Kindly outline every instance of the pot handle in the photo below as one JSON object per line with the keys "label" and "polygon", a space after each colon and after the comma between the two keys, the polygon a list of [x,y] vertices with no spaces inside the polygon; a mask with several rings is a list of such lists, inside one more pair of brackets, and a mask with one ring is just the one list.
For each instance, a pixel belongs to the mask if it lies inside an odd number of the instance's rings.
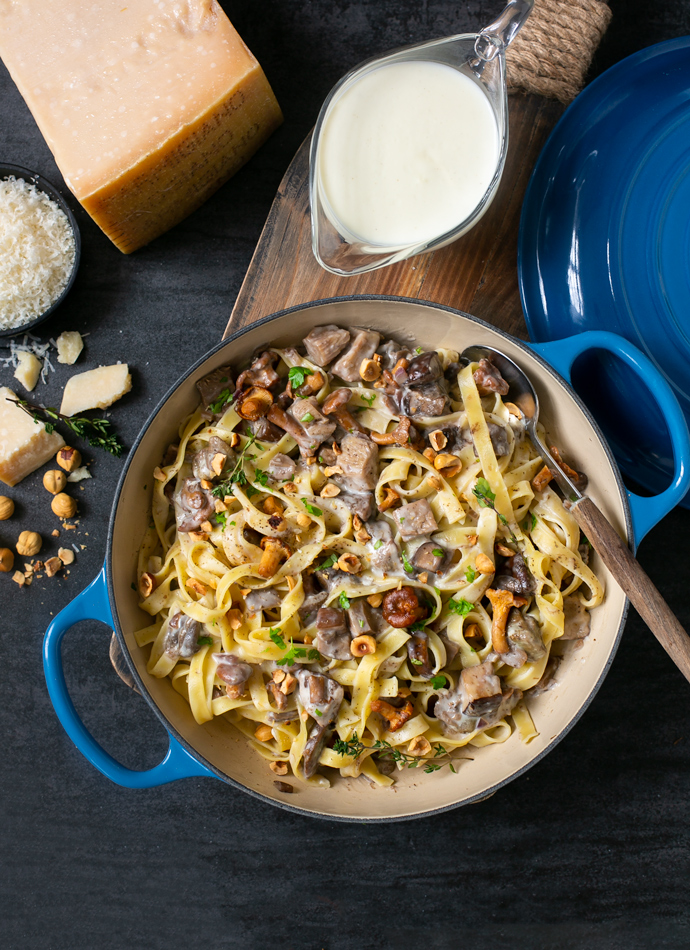
{"label": "pot handle", "polygon": [[124,787],[135,789],[154,787],[183,778],[201,776],[217,777],[193,757],[173,736],[169,734],[169,748],[163,760],[152,769],[143,771],[129,769],[118,762],[98,744],[85,727],[78,715],[67,690],[62,663],[61,652],[62,639],[72,626],[81,620],[92,619],[106,623],[111,629],[114,625],[108,594],[104,566],[95,580],[58,614],[46,631],[43,648],[44,669],[49,695],[61,724],[79,751],[104,775],[112,781]]}
{"label": "pot handle", "polygon": [[668,381],[647,356],[622,336],[606,331],[588,331],[558,341],[526,344],[545,360],[571,384],[571,371],[573,363],[583,353],[592,349],[603,349],[618,357],[637,373],[655,398],[668,427],[674,454],[674,474],[672,484],[657,496],[642,497],[626,489],[630,505],[633,529],[633,550],[650,530],[681,501],[687,490],[690,482],[690,437],[685,416]]}

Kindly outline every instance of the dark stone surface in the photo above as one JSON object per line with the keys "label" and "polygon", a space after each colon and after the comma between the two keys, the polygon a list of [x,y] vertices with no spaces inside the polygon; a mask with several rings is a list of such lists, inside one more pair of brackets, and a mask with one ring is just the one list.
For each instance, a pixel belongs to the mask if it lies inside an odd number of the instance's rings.
{"label": "dark stone surface", "polygon": [[[564,948],[683,948],[690,945],[690,917],[686,893],[689,858],[690,709],[688,685],[632,613],[613,669],[580,723],[538,767],[484,803],[418,822],[366,827],[310,820],[285,813],[212,780],[189,780],[147,792],[129,792],[108,782],[76,751],[57,721],[44,687],[40,646],[45,626],[96,574],[103,558],[108,513],[121,462],[91,451],[94,476],[79,492],[80,528],[59,538],[85,546],[68,575],[21,590],[0,576],[0,777],[1,950],[51,950],[195,947],[261,948],[275,944],[298,950],[379,950],[383,947]],[[279,179],[333,82],[356,62],[391,46],[479,27],[498,11],[500,2],[430,0],[237,0],[224,6],[265,68],[285,111],[286,123],[244,170],[189,220],[133,257],[123,257],[77,207],[84,243],[83,264],[71,297],[40,333],[44,339],[70,328],[90,333],[79,369],[124,359],[133,366],[134,389],[112,412],[119,431],[130,445],[154,404],[182,371],[220,338]],[[72,630],[64,651],[69,687],[85,722],[107,749],[131,767],[151,767],[164,754],[166,736],[145,703],[118,681],[108,662],[108,630],[86,622]],[[613,24],[596,56],[593,75],[645,45],[690,32],[690,2],[615,0]],[[687,585],[690,513],[676,510],[644,540],[639,557],[686,627],[690,624]],[[61,184],[54,162],[14,85],[0,65],[0,159],[34,168]],[[44,553],[57,552],[47,497],[36,474],[9,493],[19,502],[16,518],[0,525],[0,543],[14,542],[23,528],[39,529],[49,540]],[[60,366],[39,398],[55,404],[70,370]],[[0,384],[11,383],[11,370],[0,368]]]}

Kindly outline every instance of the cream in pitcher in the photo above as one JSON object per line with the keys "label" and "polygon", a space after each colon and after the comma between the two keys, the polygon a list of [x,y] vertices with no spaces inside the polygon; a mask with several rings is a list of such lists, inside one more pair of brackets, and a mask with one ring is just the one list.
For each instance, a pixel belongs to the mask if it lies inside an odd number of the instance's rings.
{"label": "cream in pitcher", "polygon": [[384,65],[363,76],[330,105],[323,125],[319,151],[318,172],[327,211],[339,229],[347,231],[361,241],[376,245],[396,246],[428,242],[449,231],[472,214],[488,189],[498,165],[501,141],[494,110],[482,87],[467,75],[449,65],[428,61],[410,61]]}

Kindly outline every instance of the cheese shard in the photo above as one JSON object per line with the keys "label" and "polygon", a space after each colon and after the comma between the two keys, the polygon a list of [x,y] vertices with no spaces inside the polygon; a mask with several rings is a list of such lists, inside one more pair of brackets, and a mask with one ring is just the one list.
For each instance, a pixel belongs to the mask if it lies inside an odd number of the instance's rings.
{"label": "cheese shard", "polygon": [[11,487],[17,484],[24,478],[52,458],[65,444],[64,439],[56,432],[48,433],[43,423],[36,424],[30,416],[17,406],[6,400],[16,398],[15,393],[6,387],[0,387],[0,480]]}
{"label": "cheese shard", "polygon": [[100,367],[71,377],[65,386],[60,411],[62,415],[72,416],[86,410],[98,408],[103,409],[108,407],[132,389],[132,381],[127,364],[115,364],[110,366]]}
{"label": "cheese shard", "polygon": [[57,359],[58,363],[73,365],[76,361],[81,353],[84,345],[82,335],[77,331],[63,331],[57,339],[56,342],[58,354]]}
{"label": "cheese shard", "polygon": [[110,0],[63,0],[54,3],[43,0],[0,0],[0,54],[45,138],[70,189],[109,238],[126,254],[146,244],[195,210],[249,159],[282,120],[281,110],[259,64],[242,41],[216,0],[129,0],[121,5]]}
{"label": "cheese shard", "polygon": [[28,392],[32,391],[35,387],[42,369],[42,363],[34,354],[26,351],[18,351],[16,355],[18,360],[18,365],[13,375],[23,386]]}

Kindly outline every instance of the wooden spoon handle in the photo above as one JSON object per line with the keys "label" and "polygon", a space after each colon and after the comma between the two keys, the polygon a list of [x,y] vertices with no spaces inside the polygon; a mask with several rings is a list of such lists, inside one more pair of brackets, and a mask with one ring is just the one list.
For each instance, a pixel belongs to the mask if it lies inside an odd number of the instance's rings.
{"label": "wooden spoon handle", "polygon": [[600,557],[645,622],[685,677],[690,681],[690,638],[661,595],[612,526],[590,498],[584,497],[573,504],[570,511]]}

